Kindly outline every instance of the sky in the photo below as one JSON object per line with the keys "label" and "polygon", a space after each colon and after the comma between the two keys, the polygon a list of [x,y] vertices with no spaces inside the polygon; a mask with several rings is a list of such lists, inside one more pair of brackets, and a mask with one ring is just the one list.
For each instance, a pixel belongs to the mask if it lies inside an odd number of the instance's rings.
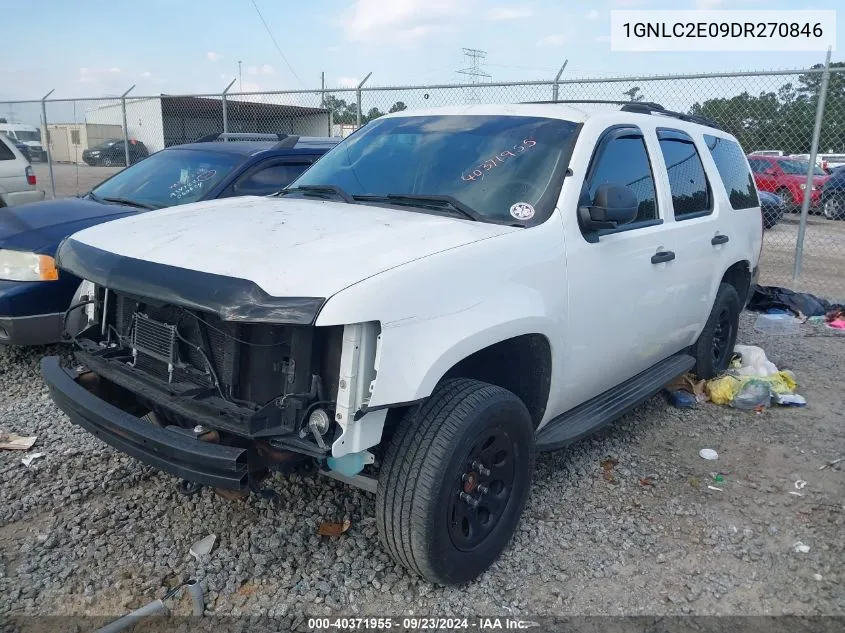
{"label": "sky", "polygon": [[[328,87],[353,86],[371,71],[368,85],[451,83],[467,78],[456,71],[467,65],[461,48],[470,47],[488,51],[482,68],[496,81],[552,78],[566,59],[564,78],[616,75],[800,68],[823,62],[824,53],[629,53],[609,51],[609,11],[614,8],[842,9],[837,14],[837,31],[845,34],[845,10],[838,0],[600,0],[596,2],[537,0],[207,0],[200,3],[181,0],[42,0],[38,2],[4,2],[3,21],[7,27],[0,38],[0,116],[6,100],[39,99],[52,88],[54,99],[118,95],[134,84],[133,95],[220,92],[237,74],[240,60],[243,78],[231,90],[253,91],[319,88],[322,71]],[[271,32],[266,29],[254,5],[258,7]],[[834,53],[834,60],[845,59],[845,53]]]}

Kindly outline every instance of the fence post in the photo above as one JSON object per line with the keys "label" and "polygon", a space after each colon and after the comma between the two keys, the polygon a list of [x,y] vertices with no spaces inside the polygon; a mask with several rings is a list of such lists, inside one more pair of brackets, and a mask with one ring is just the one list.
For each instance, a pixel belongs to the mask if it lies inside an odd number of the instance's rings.
{"label": "fence post", "polygon": [[568,63],[568,58],[561,67],[556,76],[553,85],[553,89],[552,100],[557,102],[559,94],[559,81],[562,74]]}
{"label": "fence post", "polygon": [[[223,124],[223,132],[225,136],[228,132],[228,123],[227,100],[227,94],[230,89],[237,79],[233,78],[229,85],[226,87],[221,95],[221,99]],[[228,137],[224,136],[224,141],[225,143]]]}
{"label": "fence post", "polygon": [[369,78],[373,72],[369,72],[365,77],[358,85],[356,90],[357,104],[357,124],[356,128],[360,128],[362,120],[362,105],[361,90],[364,84]]}
{"label": "fence post", "polygon": [[827,52],[824,70],[822,75],[811,144],[809,162],[804,191],[797,239],[793,272],[793,283],[797,283],[801,273],[806,225],[812,193],[820,133],[829,81],[831,52],[831,46]]}
{"label": "fence post", "polygon": [[129,143],[129,137],[126,108],[126,96],[136,87],[133,84],[126,92],[121,95],[122,118],[124,138],[124,144],[125,164],[128,168],[130,164]]}
{"label": "fence post", "polygon": [[51,136],[48,127],[48,123],[46,113],[46,99],[53,93],[55,89],[51,89],[41,100],[42,106],[42,117],[44,125],[45,134],[47,145],[47,151],[48,167],[51,186],[52,198],[56,199],[56,192],[53,168],[51,144]]}

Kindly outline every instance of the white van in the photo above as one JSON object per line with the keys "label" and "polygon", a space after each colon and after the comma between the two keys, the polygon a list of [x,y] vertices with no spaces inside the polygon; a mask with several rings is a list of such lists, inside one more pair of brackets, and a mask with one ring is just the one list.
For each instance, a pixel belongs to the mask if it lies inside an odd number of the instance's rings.
{"label": "white van", "polygon": [[29,124],[0,122],[0,133],[4,134],[13,140],[16,140],[26,145],[29,149],[30,157],[32,162],[47,162],[47,153],[42,145],[40,129]]}
{"label": "white van", "polygon": [[45,198],[45,191],[36,188],[36,177],[32,167],[10,139],[0,132],[0,208],[16,206],[32,202],[39,202]]}

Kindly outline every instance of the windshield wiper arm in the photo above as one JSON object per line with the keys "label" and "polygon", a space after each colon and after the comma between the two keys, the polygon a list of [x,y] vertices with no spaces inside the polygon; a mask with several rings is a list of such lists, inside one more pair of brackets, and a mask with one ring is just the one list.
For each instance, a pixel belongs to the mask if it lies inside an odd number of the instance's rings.
{"label": "windshield wiper arm", "polygon": [[353,204],[356,202],[351,195],[341,188],[335,185],[325,184],[327,185],[302,185],[291,188],[285,188],[276,193],[276,197],[290,193],[317,194],[332,194],[341,199],[347,203]]}
{"label": "windshield wiper arm", "polygon": [[107,202],[151,210],[155,210],[161,208],[160,206],[153,205],[132,200],[124,198],[109,197],[105,197],[100,199]]}
{"label": "windshield wiper arm", "polygon": [[473,209],[451,196],[447,195],[413,194],[389,194],[372,196],[360,195],[353,196],[356,201],[371,201],[376,202],[380,201],[411,206],[418,206],[424,208],[431,208],[447,210],[455,212],[470,220],[477,221],[487,221],[485,217]]}

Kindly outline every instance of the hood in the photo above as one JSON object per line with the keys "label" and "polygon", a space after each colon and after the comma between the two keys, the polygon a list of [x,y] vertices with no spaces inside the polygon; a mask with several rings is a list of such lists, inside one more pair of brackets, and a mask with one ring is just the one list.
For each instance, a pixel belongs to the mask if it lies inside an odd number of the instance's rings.
{"label": "hood", "polygon": [[0,248],[29,251],[53,255],[61,240],[75,232],[100,223],[138,213],[139,209],[112,204],[104,204],[81,198],[65,198],[0,209]]}
{"label": "hood", "polygon": [[37,148],[41,148],[41,143],[38,141],[18,141],[21,143],[29,147]]}
{"label": "hood", "polygon": [[[784,174],[783,177],[788,180],[794,182],[798,183],[802,183],[806,182],[806,174],[801,175],[795,174]],[[813,185],[822,185],[831,177],[826,175],[813,175]]]}
{"label": "hood", "polygon": [[[338,202],[283,198],[243,197],[192,204],[141,214],[106,225],[93,227],[73,235],[71,240],[119,256],[177,268],[250,281],[272,297],[327,297],[366,278],[411,261],[477,241],[525,229],[427,214],[409,210]],[[179,271],[159,268],[158,275],[171,275]]]}

